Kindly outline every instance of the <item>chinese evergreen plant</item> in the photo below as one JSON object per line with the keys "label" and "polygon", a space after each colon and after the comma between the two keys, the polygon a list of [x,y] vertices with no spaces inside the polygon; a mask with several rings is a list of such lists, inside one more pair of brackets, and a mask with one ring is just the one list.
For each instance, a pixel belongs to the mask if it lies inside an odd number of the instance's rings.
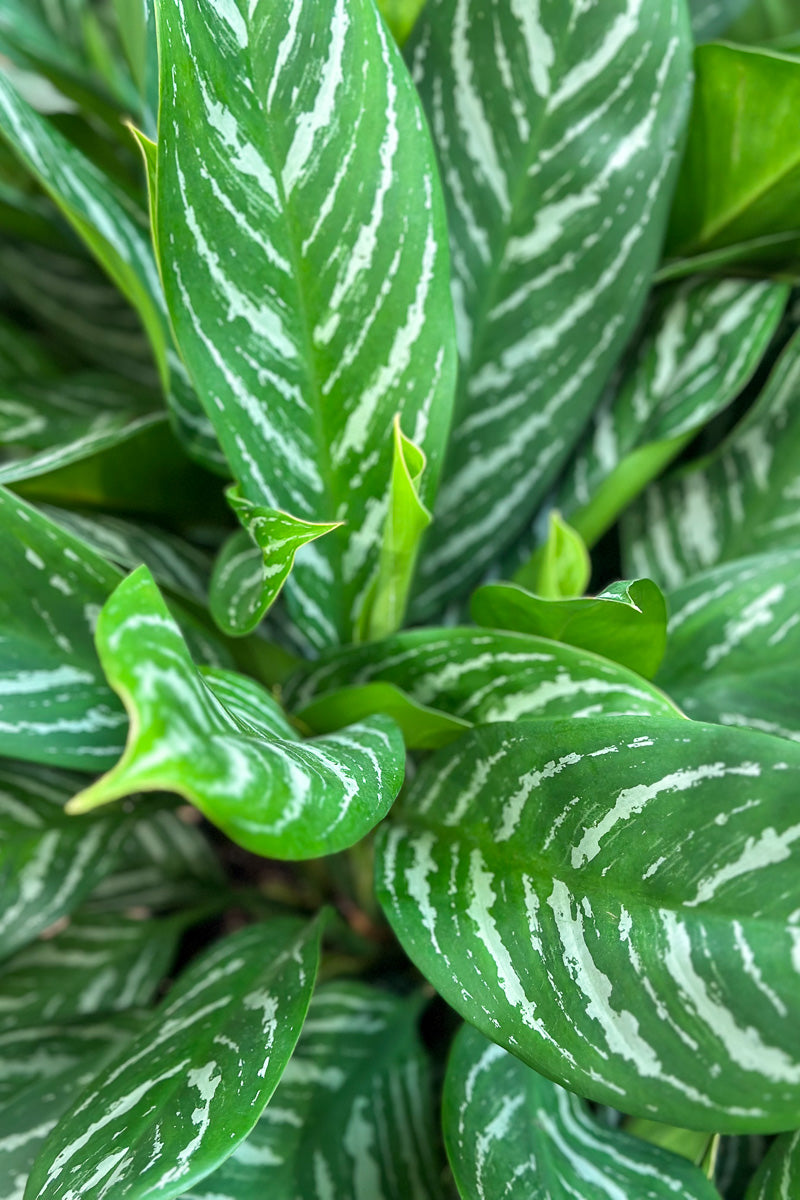
{"label": "chinese evergreen plant", "polygon": [[0,1157],[4,1200],[502,1200],[798,1200],[800,1187],[800,310],[792,285],[800,263],[800,18],[792,1],[497,0],[0,0]]}

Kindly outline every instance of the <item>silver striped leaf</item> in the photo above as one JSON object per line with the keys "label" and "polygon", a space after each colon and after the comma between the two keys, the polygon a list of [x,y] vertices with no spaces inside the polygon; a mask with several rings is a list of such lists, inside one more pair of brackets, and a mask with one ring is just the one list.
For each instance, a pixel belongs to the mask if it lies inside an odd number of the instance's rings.
{"label": "silver striped leaf", "polygon": [[718,1192],[698,1167],[682,1158],[615,1129],[602,1128],[584,1101],[537,1073],[467,1024],[457,1035],[449,1057],[443,1097],[443,1125],[446,1146],[461,1200],[620,1200],[720,1200]]}
{"label": "silver striped leaf", "polygon": [[120,1200],[170,1200],[216,1169],[250,1133],[273,1092],[294,1049],[311,997],[319,958],[320,920],[307,925],[291,917],[245,928],[217,942],[187,969],[135,1039],[101,1071],[88,1089],[79,1096],[49,1136],[33,1168],[26,1193],[27,1200],[99,1200],[111,1196]]}
{"label": "silver striped leaf", "polygon": [[746,1195],[746,1200],[794,1200],[800,1193],[800,1131],[787,1133],[776,1139],[751,1183]]}
{"label": "silver striped leaf", "polygon": [[542,638],[517,633],[453,627],[406,631],[383,641],[324,655],[319,661],[295,674],[284,686],[284,701],[292,710],[302,712],[344,687],[354,688],[381,681],[403,690],[418,705],[430,707],[466,722],[479,723],[565,716],[634,715],[680,716],[675,707],[663,692],[630,670],[590,652]]}
{"label": "silver striped leaf", "polygon": [[4,314],[0,314],[0,386],[5,386],[21,378],[40,381],[60,374],[60,369],[44,340]]}
{"label": "silver striped leaf", "polygon": [[43,767],[5,762],[0,769],[0,958],[4,958],[31,941],[57,921],[77,908],[103,877],[115,870],[123,842],[130,829],[130,819],[117,812],[77,820],[64,814],[64,805],[79,784],[79,777]]}
{"label": "silver striped leaf", "polygon": [[635,1115],[716,1132],[772,1131],[800,1124],[800,991],[798,987],[800,826],[795,798],[800,768],[800,747],[759,733],[652,717],[489,725],[471,731],[423,765],[394,821],[378,840],[376,888],[385,912],[408,955],[449,1003],[484,1034],[568,1089]]}
{"label": "silver striped leaf", "polygon": [[250,1136],[221,1168],[181,1200],[248,1200],[266,1194],[273,1200],[401,1200],[439,1200],[441,1194],[436,1148],[430,1069],[416,1029],[420,1005],[416,998],[391,996],[359,982],[334,982],[323,985],[314,995],[300,1039],[273,1098]]}
{"label": "silver striped leaf", "polygon": [[691,718],[733,726],[744,726],[800,742],[800,619],[797,602],[797,580],[800,573],[800,545],[796,548],[736,560],[698,574],[668,595],[670,616],[666,656],[656,680]]}
{"label": "silver striped leaf", "polygon": [[643,476],[645,483],[679,452],[692,435],[731,403],[745,386],[765,353],[788,300],[788,286],[775,282],[695,277],[658,292],[631,362],[594,412],[590,426],[557,490],[556,505],[592,543],[640,490]]}
{"label": "silver striped leaf", "polygon": [[166,295],[182,355],[246,501],[315,522],[347,522],[344,528],[302,551],[285,588],[289,609],[311,646],[349,641],[377,566],[390,485],[393,419],[399,413],[403,429],[428,456],[423,500],[433,499],[448,431],[454,383],[455,352],[445,217],[430,139],[412,83],[372,0],[235,0],[211,5],[195,0],[158,0],[161,85],[156,234]]}
{"label": "silver striped leaf", "polygon": [[407,56],[432,126],[448,207],[460,368],[455,424],[426,553],[422,556],[415,617],[426,617],[460,595],[525,528],[576,443],[618,355],[635,327],[659,254],[690,95],[690,33],[684,5],[676,0],[605,0],[604,5],[534,4],[520,0],[429,0],[407,46]]}
{"label": "silver striped leaf", "polygon": [[329,737],[303,742],[270,693],[255,681],[231,671],[198,669],[147,568],[141,567],[120,584],[103,609],[98,620],[97,647],[109,682],[123,699],[132,720],[127,748],[116,766],[70,801],[69,812],[81,812],[140,791],[174,791],[185,798],[237,843],[261,855],[285,859],[312,858],[342,850],[358,841],[385,816],[403,782],[405,752],[400,732],[389,718],[376,716]]}
{"label": "silver striped leaf", "polygon": [[800,411],[795,401],[800,387],[800,333],[796,333],[782,354],[756,404],[714,454],[669,475],[649,488],[621,522],[625,560],[633,572],[648,574],[666,588],[671,590],[701,570],[742,556],[800,544],[800,457],[796,451],[800,437]]}

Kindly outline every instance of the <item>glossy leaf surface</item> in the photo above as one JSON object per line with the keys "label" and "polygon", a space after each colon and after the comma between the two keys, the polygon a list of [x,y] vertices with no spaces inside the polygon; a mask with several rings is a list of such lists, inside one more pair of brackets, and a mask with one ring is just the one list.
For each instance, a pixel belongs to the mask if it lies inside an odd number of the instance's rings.
{"label": "glossy leaf surface", "polygon": [[515,574],[514,581],[529,590],[546,599],[558,600],[581,597],[587,589],[591,574],[591,563],[587,548],[580,534],[565,521],[558,510],[550,510],[548,524],[548,536],[544,543]]}

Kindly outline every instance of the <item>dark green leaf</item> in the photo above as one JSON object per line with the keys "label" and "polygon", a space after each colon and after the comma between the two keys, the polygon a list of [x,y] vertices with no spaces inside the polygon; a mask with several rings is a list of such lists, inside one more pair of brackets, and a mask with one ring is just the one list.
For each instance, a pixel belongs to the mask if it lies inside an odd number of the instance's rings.
{"label": "dark green leaf", "polygon": [[708,41],[719,37],[727,31],[733,21],[752,5],[753,0],[690,0],[692,31],[696,42]]}
{"label": "dark green leaf", "polygon": [[800,1192],[800,1131],[792,1133],[786,1133],[775,1141],[747,1191],[746,1200],[793,1200]]}

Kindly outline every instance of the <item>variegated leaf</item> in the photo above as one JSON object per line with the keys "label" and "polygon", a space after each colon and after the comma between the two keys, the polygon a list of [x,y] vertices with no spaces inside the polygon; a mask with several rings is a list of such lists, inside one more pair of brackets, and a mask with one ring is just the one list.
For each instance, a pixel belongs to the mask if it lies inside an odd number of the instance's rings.
{"label": "variegated leaf", "polygon": [[774,1142],[759,1170],[752,1181],[746,1195],[746,1200],[793,1200],[800,1192],[800,1131],[785,1134]]}
{"label": "variegated leaf", "polygon": [[670,615],[667,653],[657,680],[690,717],[731,726],[745,726],[800,742],[800,615],[798,611],[797,582],[800,571],[800,547],[741,559],[698,574],[668,595]]}
{"label": "variegated leaf", "polygon": [[403,690],[416,702],[470,723],[567,716],[575,718],[605,715],[680,715],[664,693],[633,672],[598,655],[545,639],[509,632],[456,628],[410,630],[377,643],[326,654],[315,664],[296,673],[286,684],[284,695],[289,708],[303,712],[325,704],[325,698],[344,687],[356,688],[380,680]]}
{"label": "variegated leaf", "polygon": [[649,578],[614,582],[597,596],[568,600],[558,600],[536,595],[515,584],[507,583],[489,584],[477,589],[470,602],[471,614],[476,623],[490,628],[507,629],[552,639],[601,654],[648,678],[655,674],[665,651],[667,614],[664,598],[660,590]]}
{"label": "variegated leaf", "polygon": [[250,1136],[221,1168],[185,1196],[182,1200],[249,1200],[263,1194],[273,1200],[347,1200],[437,1200],[441,1197],[429,1066],[415,1027],[420,1007],[415,997],[395,997],[357,982],[335,982],[324,985],[314,994],[301,1037],[273,1098]]}
{"label": "variegated leaf", "polygon": [[800,336],[798,332],[784,350],[755,406],[712,455],[671,474],[650,487],[622,523],[625,557],[633,572],[647,574],[670,590],[701,570],[742,556],[800,544],[800,457],[796,451],[800,440],[800,410],[795,402],[800,386]]}
{"label": "variegated leaf", "polygon": [[658,292],[633,360],[596,410],[589,430],[558,489],[556,503],[592,545],[618,515],[702,427],[736,398],[762,359],[789,297],[786,285],[767,281],[712,280],[696,277]]}
{"label": "variegated leaf", "polygon": [[52,356],[43,339],[35,335],[28,329],[0,313],[0,386],[5,386],[21,378],[40,381],[56,376],[60,373],[58,363]]}
{"label": "variegated leaf", "polygon": [[107,813],[77,820],[65,816],[63,806],[80,783],[77,776],[40,767],[5,762],[0,770],[0,958],[4,958],[29,942],[78,906],[99,882],[117,866],[121,845],[130,828],[130,820],[121,813]]}
{"label": "variegated leaf", "polygon": [[415,615],[422,618],[461,594],[518,535],[533,516],[583,428],[616,359],[635,326],[659,253],[690,94],[690,35],[684,5],[674,0],[606,0],[602,7],[499,0],[429,0],[409,42],[407,54],[431,122],[448,205],[461,368],[455,427],[427,551],[422,557]]}
{"label": "variegated leaf", "polygon": [[156,235],[167,298],[181,351],[245,499],[254,504],[291,513],[306,521],[348,523],[300,555],[285,592],[290,611],[312,646],[348,641],[377,565],[390,481],[392,420],[399,412],[404,429],[428,456],[423,500],[433,499],[450,421],[455,363],[445,220],[432,149],[413,85],[372,0],[301,0],[205,5],[196,0],[158,0],[162,63]]}
{"label": "variegated leaf", "polygon": [[57,1124],[37,1159],[25,1195],[27,1200],[100,1200],[111,1195],[129,1200],[170,1200],[217,1168],[250,1133],[276,1086],[298,1039],[313,989],[319,955],[320,921],[307,925],[289,918],[246,928],[215,943],[184,974],[132,1043],[109,1063]]}
{"label": "variegated leaf", "polygon": [[327,738],[303,743],[271,695],[256,682],[233,672],[207,669],[201,675],[149,572],[143,566],[121,583],[100,614],[97,631],[98,651],[109,681],[122,698],[132,719],[128,744],[119,764],[69,802],[71,812],[82,812],[138,791],[169,790],[183,796],[237,843],[261,855],[286,859],[309,858],[343,849],[361,839],[386,813],[403,783],[404,751],[401,735],[390,719],[378,716]]}
{"label": "variegated leaf", "polygon": [[448,1155],[462,1200],[652,1200],[719,1200],[719,1194],[697,1166],[626,1133],[601,1127],[583,1100],[557,1086],[467,1025],[458,1033],[449,1057],[443,1101],[443,1125]]}
{"label": "variegated leaf", "polygon": [[648,720],[619,718],[483,726],[438,753],[421,768],[396,819],[379,839],[376,888],[385,911],[408,955],[454,1008],[489,1037],[549,1077],[589,1098],[667,1123],[724,1132],[786,1129],[800,1122],[800,992],[798,980],[800,825],[795,798],[800,766],[800,747],[760,733],[653,717]]}

